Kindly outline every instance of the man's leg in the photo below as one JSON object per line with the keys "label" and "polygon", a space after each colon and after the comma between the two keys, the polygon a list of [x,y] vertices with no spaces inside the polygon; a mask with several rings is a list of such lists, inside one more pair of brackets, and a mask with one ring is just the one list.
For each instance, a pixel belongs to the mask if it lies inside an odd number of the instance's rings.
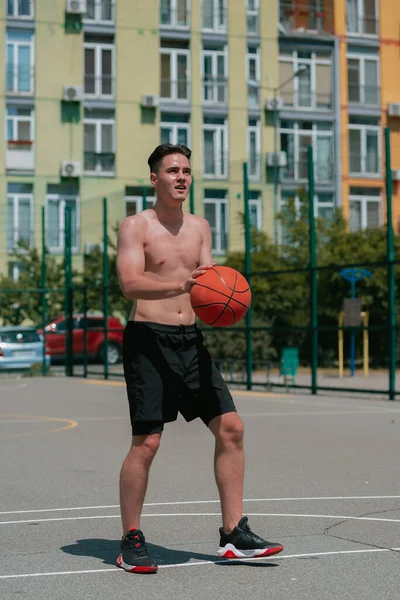
{"label": "man's leg", "polygon": [[216,481],[220,497],[224,532],[230,533],[239,522],[242,517],[243,481],[244,477],[243,424],[236,412],[231,412],[218,416],[211,420],[208,426],[215,437],[215,446],[214,465]]}
{"label": "man's leg", "polygon": [[137,435],[133,436],[131,448],[122,465],[120,476],[120,501],[122,525],[124,535],[131,530],[140,528],[140,517],[146,492],[148,481],[149,470],[160,443],[161,433],[154,433],[146,435]]}

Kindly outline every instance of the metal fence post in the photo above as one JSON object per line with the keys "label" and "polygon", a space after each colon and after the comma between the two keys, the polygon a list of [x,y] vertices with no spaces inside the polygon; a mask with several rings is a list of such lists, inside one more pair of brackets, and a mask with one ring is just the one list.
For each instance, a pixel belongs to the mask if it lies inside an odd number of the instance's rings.
{"label": "metal fence post", "polygon": [[315,224],[314,201],[314,192],[315,188],[314,181],[314,173],[313,150],[312,146],[308,146],[308,172],[309,194],[309,248],[310,262],[309,266],[310,270],[310,310],[311,332],[311,374],[312,378],[311,387],[312,394],[317,394],[317,379],[318,357],[318,319],[317,312],[318,308],[317,289],[316,256],[316,239]]}
{"label": "metal fence post", "polygon": [[[251,234],[250,223],[249,200],[248,171],[248,167],[247,163],[243,163],[243,180],[244,202],[244,214],[245,236],[245,275],[251,288]],[[250,306],[246,314],[246,384],[247,390],[252,390],[252,369],[253,365],[252,346],[252,307]]]}
{"label": "metal fence post", "polygon": [[64,302],[65,306],[66,326],[65,351],[66,351],[65,372],[66,376],[73,376],[73,325],[72,276],[72,208],[69,206],[65,206],[64,219],[65,223],[64,236],[64,261],[65,283]]}
{"label": "metal fence post", "polygon": [[88,326],[87,319],[88,305],[87,288],[86,284],[83,289],[83,330],[84,328],[83,337],[83,350],[84,368],[84,372],[83,374],[84,378],[87,378],[88,364],[88,350],[87,346]]}
{"label": "metal fence post", "polygon": [[103,302],[104,324],[104,344],[103,348],[104,368],[104,379],[108,379],[109,375],[108,354],[108,326],[109,304],[109,271],[108,248],[108,226],[107,203],[107,199],[105,196],[103,199]]}
{"label": "metal fence post", "polygon": [[46,334],[45,330],[47,318],[47,311],[46,284],[47,274],[46,253],[46,249],[45,212],[45,207],[43,206],[41,210],[42,239],[42,251],[41,274],[42,302],[42,318],[43,338],[44,342],[43,344],[42,367],[42,374],[46,375],[47,370],[46,363]]}
{"label": "metal fence post", "polygon": [[144,187],[142,189],[142,210],[146,210],[147,208],[147,189],[148,188]]}
{"label": "metal fence post", "polygon": [[388,323],[389,345],[389,400],[395,400],[396,384],[396,324],[397,320],[396,315],[396,295],[395,272],[395,266],[394,264],[395,258],[393,224],[392,219],[392,183],[391,160],[390,133],[389,128],[385,128],[385,135],[386,174],[386,191],[387,199],[386,203],[387,221],[387,250],[388,272],[388,298],[389,314]]}

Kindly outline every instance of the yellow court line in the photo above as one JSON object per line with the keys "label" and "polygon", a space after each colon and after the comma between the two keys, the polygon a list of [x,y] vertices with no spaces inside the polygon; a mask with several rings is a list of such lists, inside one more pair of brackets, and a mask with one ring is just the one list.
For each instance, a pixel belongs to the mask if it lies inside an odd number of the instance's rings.
{"label": "yellow court line", "polygon": [[[261,397],[270,398],[274,397],[278,398],[287,397],[287,394],[283,394],[268,392],[262,392],[242,390],[231,390],[234,395],[239,396],[246,396]],[[86,379],[81,382],[87,384],[121,387],[125,387],[125,382],[105,380],[95,380]]]}
{"label": "yellow court line", "polygon": [[21,420],[26,419],[33,419],[45,421],[50,422],[54,421],[67,423],[67,425],[60,427],[43,431],[35,432],[23,432],[15,434],[0,435],[0,439],[9,439],[13,438],[30,436],[41,435],[47,433],[55,433],[72,429],[78,426],[78,422],[75,420],[63,418],[43,416],[24,415],[6,414],[0,414],[0,418],[20,418]]}

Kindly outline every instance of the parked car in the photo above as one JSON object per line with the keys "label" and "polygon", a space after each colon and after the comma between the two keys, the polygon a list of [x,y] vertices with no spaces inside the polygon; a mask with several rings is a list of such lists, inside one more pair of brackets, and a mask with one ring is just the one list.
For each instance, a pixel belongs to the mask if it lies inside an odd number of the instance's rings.
{"label": "parked car", "polygon": [[[33,364],[43,363],[43,353],[44,345],[43,336],[38,333],[33,327],[13,326],[0,327],[0,370],[19,369],[29,369]],[[45,358],[45,362],[46,366],[50,366],[50,357],[46,347]]]}
{"label": "parked car", "polygon": [[[105,320],[103,316],[86,316],[86,323],[87,334],[86,339],[86,350],[88,358],[101,360],[104,363],[104,350],[105,334],[104,330]],[[64,359],[66,354],[66,335],[67,323],[64,316],[60,316],[55,319],[45,327],[46,339],[46,343],[52,360],[60,359]],[[124,326],[118,318],[114,317],[109,317],[107,321],[108,359],[108,363],[112,365],[116,364],[121,361],[122,351],[122,346]],[[81,314],[74,314],[73,319],[73,352],[74,358],[82,359],[84,355],[85,316]],[[40,334],[44,330],[38,330]]]}

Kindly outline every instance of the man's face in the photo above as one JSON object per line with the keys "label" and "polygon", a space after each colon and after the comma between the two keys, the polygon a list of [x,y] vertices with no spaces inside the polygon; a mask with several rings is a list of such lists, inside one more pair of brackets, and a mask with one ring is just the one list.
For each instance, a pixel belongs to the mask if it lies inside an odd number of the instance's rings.
{"label": "man's face", "polygon": [[151,181],[157,191],[157,196],[163,201],[171,205],[182,204],[188,195],[192,180],[191,169],[189,159],[182,154],[178,153],[168,155],[164,157],[160,165],[157,173],[151,173]]}

